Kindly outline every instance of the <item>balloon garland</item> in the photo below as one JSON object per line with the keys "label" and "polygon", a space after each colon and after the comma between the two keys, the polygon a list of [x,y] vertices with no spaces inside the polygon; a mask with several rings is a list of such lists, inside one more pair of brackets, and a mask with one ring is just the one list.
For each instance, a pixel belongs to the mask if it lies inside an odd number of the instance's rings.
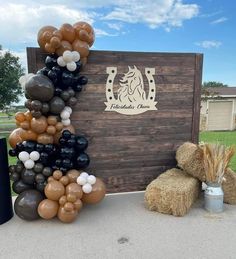
{"label": "balloon garland", "polygon": [[90,25],[84,22],[78,22],[73,25],[63,24],[59,30],[52,26],[45,26],[38,31],[38,45],[49,54],[45,60],[45,66],[34,74],[32,73],[21,77],[19,81],[25,93],[26,99],[25,106],[28,110],[24,112],[16,112],[15,117],[17,128],[9,135],[9,144],[13,148],[9,150],[9,155],[18,158],[17,164],[9,166],[9,170],[13,183],[12,188],[18,195],[14,205],[15,213],[24,220],[34,220],[39,218],[48,219],[56,217],[63,222],[68,223],[74,221],[83,204],[94,204],[100,202],[105,196],[106,189],[102,180],[82,171],[89,166],[90,160],[88,154],[85,152],[88,146],[88,140],[83,136],[75,135],[75,130],[70,119],[74,106],[77,102],[77,95],[88,82],[87,77],[80,75],[81,67],[86,64],[89,50],[94,41],[94,30]]}

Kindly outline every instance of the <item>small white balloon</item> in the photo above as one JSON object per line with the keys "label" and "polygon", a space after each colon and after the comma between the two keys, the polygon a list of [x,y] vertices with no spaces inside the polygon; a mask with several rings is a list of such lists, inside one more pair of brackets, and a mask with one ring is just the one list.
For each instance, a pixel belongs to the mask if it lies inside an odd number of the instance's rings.
{"label": "small white balloon", "polygon": [[72,108],[68,106],[64,106],[66,107],[62,110],[67,111],[71,114],[72,112]]}
{"label": "small white balloon", "polygon": [[64,110],[60,113],[60,118],[61,116],[62,120],[66,120],[70,118],[70,114],[69,111],[65,110]]}
{"label": "small white balloon", "polygon": [[85,177],[79,176],[77,179],[77,183],[80,185],[85,185],[87,182]]}
{"label": "small white balloon", "polygon": [[24,165],[26,169],[32,169],[34,167],[35,163],[33,160],[29,159],[28,160],[24,162]]}
{"label": "small white balloon", "polygon": [[71,124],[71,120],[69,119],[64,119],[66,120],[62,119],[61,121],[64,126],[69,126]]}
{"label": "small white balloon", "polygon": [[73,61],[76,62],[80,60],[80,56],[79,52],[75,51],[72,51]]}
{"label": "small white balloon", "polygon": [[83,172],[79,175],[82,177],[86,178],[86,180],[89,175],[87,172]]}
{"label": "small white balloon", "polygon": [[39,160],[40,156],[39,152],[35,151],[33,151],[29,154],[31,155],[29,156],[31,160],[35,161]]}
{"label": "small white balloon", "polygon": [[91,193],[92,189],[92,185],[88,183],[86,183],[86,184],[82,186],[82,189],[84,193]]}
{"label": "small white balloon", "polygon": [[62,56],[61,56],[57,58],[57,64],[61,67],[65,67],[66,66],[66,62],[64,60]]}
{"label": "small white balloon", "polygon": [[87,182],[92,185],[96,183],[96,177],[93,175],[89,175],[87,179]]}
{"label": "small white balloon", "polygon": [[30,157],[29,153],[25,151],[21,151],[23,152],[20,152],[18,157],[20,161],[24,162],[28,160]]}
{"label": "small white balloon", "polygon": [[71,52],[72,51],[67,50],[65,52],[64,50],[63,57],[64,61],[67,63],[71,62],[72,60],[73,62],[73,56]]}
{"label": "small white balloon", "polygon": [[68,70],[72,72],[76,70],[76,66],[77,67],[75,62],[73,61],[72,61],[68,63],[67,64],[66,66]]}

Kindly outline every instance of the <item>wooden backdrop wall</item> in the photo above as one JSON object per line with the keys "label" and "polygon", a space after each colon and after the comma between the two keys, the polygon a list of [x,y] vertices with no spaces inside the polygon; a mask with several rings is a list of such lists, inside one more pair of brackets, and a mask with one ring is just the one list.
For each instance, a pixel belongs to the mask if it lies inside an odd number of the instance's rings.
{"label": "wooden backdrop wall", "polygon": [[[198,142],[200,105],[200,96],[203,54],[189,53],[148,53],[101,51],[91,51],[88,61],[81,74],[86,75],[89,81],[84,90],[80,93],[78,102],[73,112],[72,123],[76,128],[77,134],[81,134],[87,137],[89,141],[87,152],[91,158],[91,162],[88,171],[104,179],[107,185],[108,192],[120,192],[144,190],[148,183],[167,169],[176,166],[175,155],[176,148],[186,141]],[[105,105],[106,99],[105,92],[107,76],[105,67],[114,66],[118,69],[114,87],[118,86],[118,77],[127,72],[128,66],[137,65],[144,75],[144,67],[155,67],[156,73],[154,77],[156,86],[157,111],[150,111],[137,115],[123,115],[116,112],[105,111]],[[38,48],[27,48],[28,64],[29,72],[34,73],[44,66],[44,60],[47,55]],[[147,85],[146,76],[143,82]]]}

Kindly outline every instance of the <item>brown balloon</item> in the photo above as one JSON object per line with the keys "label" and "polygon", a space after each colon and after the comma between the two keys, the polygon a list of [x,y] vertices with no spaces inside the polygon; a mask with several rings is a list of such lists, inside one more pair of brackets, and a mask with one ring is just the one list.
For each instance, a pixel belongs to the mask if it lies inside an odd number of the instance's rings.
{"label": "brown balloon", "polygon": [[44,190],[45,194],[47,198],[54,201],[58,201],[59,200],[61,196],[63,196],[65,192],[65,188],[62,183],[61,183],[58,181],[50,181],[46,186]]}
{"label": "brown balloon", "polygon": [[77,210],[75,210],[75,209],[69,212],[65,210],[65,208],[61,206],[62,207],[59,207],[58,213],[57,215],[58,219],[65,223],[70,223],[74,221],[76,219],[77,215]]}
{"label": "brown balloon", "polygon": [[62,196],[61,196],[59,200],[59,204],[62,206],[64,206],[67,201],[67,199],[65,195],[64,195]]}
{"label": "brown balloon", "polygon": [[62,176],[60,180],[59,181],[65,186],[69,184],[69,177],[67,176]]}
{"label": "brown balloon", "polygon": [[25,134],[25,140],[31,140],[36,141],[38,137],[38,135],[34,132],[31,130],[27,130]]}
{"label": "brown balloon", "polygon": [[61,131],[63,128],[63,124],[61,122],[57,122],[57,124],[55,126],[57,131]]}
{"label": "brown balloon", "polygon": [[50,54],[55,53],[56,49],[56,48],[51,45],[51,43],[46,43],[44,48],[46,52],[50,53],[52,53]]}
{"label": "brown balloon", "polygon": [[78,199],[73,203],[75,208],[78,212],[82,209],[83,205],[82,201],[79,199]]}
{"label": "brown balloon", "polygon": [[70,183],[76,183],[78,177],[80,176],[81,172],[75,169],[72,169],[68,171],[66,175],[68,176]]}
{"label": "brown balloon", "polygon": [[26,130],[30,129],[30,123],[27,121],[23,121],[25,122],[21,122],[20,125],[21,128]]}
{"label": "brown balloon", "polygon": [[66,198],[68,202],[72,202],[72,203],[76,202],[77,198],[75,194],[69,194],[71,193],[67,194]]}
{"label": "brown balloon", "polygon": [[63,174],[62,171],[58,170],[55,170],[53,173],[53,178],[56,180],[60,180],[58,179],[62,178]]}
{"label": "brown balloon", "polygon": [[63,40],[67,41],[71,43],[75,40],[75,30],[73,26],[69,24],[65,23],[67,24],[63,24],[60,28],[59,31],[61,32],[63,39]]}
{"label": "brown balloon", "polygon": [[48,134],[49,133],[41,133],[43,134],[39,134],[37,138],[37,142],[45,145],[48,144],[52,144],[54,139],[53,140],[53,136]]}
{"label": "brown balloon", "polygon": [[72,44],[73,49],[74,51],[78,51],[80,54],[81,58],[87,57],[89,54],[89,46],[87,42],[79,40],[80,39],[76,39]]}
{"label": "brown balloon", "polygon": [[71,183],[67,185],[66,188],[66,194],[69,195],[67,194],[72,194],[76,196],[78,199],[82,199],[81,198],[83,194],[83,192],[81,186],[76,183]]}
{"label": "brown balloon", "polygon": [[82,202],[89,204],[95,204],[99,202],[104,198],[106,193],[106,189],[105,185],[101,179],[97,178],[96,177],[96,182],[93,186],[92,184],[92,192],[87,194],[88,193],[84,193],[82,197]]}
{"label": "brown balloon", "polygon": [[57,116],[51,116],[53,115],[49,116],[48,115],[47,122],[50,126],[51,125],[55,126],[57,124],[58,120],[57,121]]}
{"label": "brown balloon", "polygon": [[8,140],[11,147],[14,148],[15,148],[17,143],[24,142],[22,141],[26,140],[26,137],[27,131],[21,128],[16,128],[18,129],[13,130],[10,135]]}
{"label": "brown balloon", "polygon": [[22,121],[23,123],[26,119],[25,116],[23,112],[17,112],[15,115],[15,120],[21,123]]}
{"label": "brown balloon", "polygon": [[53,36],[50,41],[50,46],[54,49],[55,49],[59,48],[61,44],[61,40],[57,37]]}
{"label": "brown balloon", "polygon": [[38,43],[41,49],[42,48],[44,51],[45,49],[45,45],[47,42],[47,36],[46,38],[44,33],[46,32],[50,32],[52,33],[57,30],[55,27],[51,26],[45,26],[41,28],[38,33],[37,38]]}
{"label": "brown balloon", "polygon": [[48,199],[44,199],[46,200],[41,201],[38,207],[38,212],[41,218],[46,219],[46,220],[54,218],[57,214],[58,212],[59,206],[58,202]]}
{"label": "brown balloon", "polygon": [[54,135],[56,132],[56,128],[54,126],[50,125],[49,125],[46,130],[47,133],[51,135]]}
{"label": "brown balloon", "polygon": [[56,53],[58,56],[62,56],[64,52],[64,51],[68,50],[72,51],[72,45],[67,41],[62,40],[61,43],[60,47],[57,49],[56,48]]}
{"label": "brown balloon", "polygon": [[78,22],[73,25],[74,29],[75,27],[76,34],[76,38],[78,38],[83,41],[85,41],[89,44],[90,48],[93,44],[95,40],[95,34],[93,29],[92,26],[85,22]]}
{"label": "brown balloon", "polygon": [[73,204],[74,203],[68,202],[67,201],[64,205],[64,209],[68,212],[70,212],[74,210],[75,208]]}
{"label": "brown balloon", "polygon": [[32,112],[28,111],[24,113],[25,117],[26,120],[30,122],[32,119],[33,118],[31,113]]}
{"label": "brown balloon", "polygon": [[46,117],[45,116],[41,116],[41,117],[37,119],[35,118],[34,117],[31,121],[31,128],[34,132],[39,133],[37,134],[43,133],[45,132],[48,126]]}

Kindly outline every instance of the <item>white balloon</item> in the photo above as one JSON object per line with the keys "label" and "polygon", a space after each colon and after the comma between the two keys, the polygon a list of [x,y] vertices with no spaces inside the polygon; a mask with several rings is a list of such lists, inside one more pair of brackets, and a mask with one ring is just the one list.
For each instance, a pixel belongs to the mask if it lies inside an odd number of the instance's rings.
{"label": "white balloon", "polygon": [[62,119],[61,121],[64,126],[69,126],[71,124],[71,120],[69,119],[64,119],[66,120]]}
{"label": "white balloon", "polygon": [[28,160],[30,157],[29,153],[25,151],[21,151],[23,152],[20,152],[18,157],[20,161],[24,162]]}
{"label": "white balloon", "polygon": [[96,183],[96,177],[93,175],[89,175],[87,179],[87,182],[92,185]]}
{"label": "white balloon", "polygon": [[66,66],[68,70],[72,72],[76,70],[76,66],[77,67],[75,62],[73,61],[72,61],[68,63],[67,62]]}
{"label": "white balloon", "polygon": [[72,112],[72,108],[68,106],[64,106],[66,107],[62,110],[67,111],[71,114]]}
{"label": "white balloon", "polygon": [[83,172],[79,175],[82,177],[86,178],[87,181],[87,177],[90,175],[86,172]]}
{"label": "white balloon", "polygon": [[73,62],[73,56],[71,52],[72,51],[67,50],[65,52],[64,50],[63,57],[64,61],[67,63],[71,62],[72,60]]}
{"label": "white balloon", "polygon": [[24,165],[26,169],[32,169],[34,167],[35,163],[33,160],[29,159],[28,160],[24,162]]}
{"label": "white balloon", "polygon": [[61,56],[57,58],[57,64],[62,67],[65,67],[66,66],[66,62],[64,60],[62,56]]}
{"label": "white balloon", "polygon": [[92,189],[92,185],[88,183],[86,183],[86,184],[82,186],[82,189],[84,193],[91,193]]}
{"label": "white balloon", "polygon": [[35,151],[33,151],[29,154],[31,155],[29,156],[31,160],[35,161],[39,160],[40,156],[39,152]]}
{"label": "white balloon", "polygon": [[77,179],[77,183],[80,185],[85,185],[87,182],[85,177],[79,176]]}
{"label": "white balloon", "polygon": [[80,53],[76,51],[72,51],[73,61],[76,62],[80,60]]}
{"label": "white balloon", "polygon": [[65,110],[63,110],[60,115],[60,118],[61,116],[62,120],[66,120],[70,118],[70,115],[69,111]]}

